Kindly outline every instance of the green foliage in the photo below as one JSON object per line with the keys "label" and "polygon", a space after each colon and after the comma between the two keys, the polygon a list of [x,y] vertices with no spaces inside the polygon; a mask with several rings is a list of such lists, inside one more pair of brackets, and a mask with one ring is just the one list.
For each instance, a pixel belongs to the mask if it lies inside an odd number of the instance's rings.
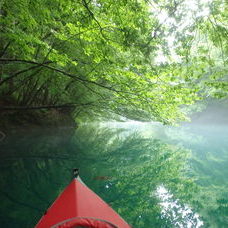
{"label": "green foliage", "polygon": [[[108,128],[97,128],[97,126],[86,125],[78,129],[75,138],[82,154],[81,165],[85,172],[87,165],[91,171],[92,169],[95,176],[104,176],[108,178],[95,185],[94,180],[87,179],[86,184],[93,186],[93,189],[115,209],[134,227],[175,227],[176,221],[185,226],[187,222],[182,216],[181,212],[177,212],[175,218],[168,218],[167,215],[163,217],[161,211],[160,200],[157,194],[158,187],[163,186],[167,188],[174,194],[175,198],[179,198],[181,209],[186,201],[191,205],[191,199],[197,191],[196,185],[194,184],[192,179],[185,176],[185,164],[189,151],[167,144],[155,138],[146,138],[137,133],[128,135],[123,129],[115,130]],[[101,159],[97,160],[98,153]]]}
{"label": "green foliage", "polygon": [[[190,9],[186,1],[116,1],[107,0],[91,1],[55,0],[51,1],[43,0],[33,1],[19,0],[1,2],[1,70],[3,74],[0,84],[2,97],[7,96],[13,97],[19,105],[31,106],[49,104],[75,104],[75,115],[84,117],[86,113],[90,116],[99,115],[104,116],[112,113],[132,119],[161,121],[166,124],[185,119],[185,114],[181,107],[193,104],[196,100],[211,96],[221,98],[227,97],[227,86],[225,82],[227,74],[227,28],[225,23],[227,18],[227,2],[220,0],[209,3],[199,3],[197,9]],[[168,59],[161,64],[156,62],[160,52]],[[186,19],[191,14],[198,15],[190,24],[186,24]],[[209,15],[200,15],[200,9],[210,9]],[[168,16],[161,22],[161,17],[158,12]]]}
{"label": "green foliage", "polygon": [[[163,185],[172,192],[175,198],[179,198],[181,205],[186,202],[187,197],[189,203],[191,194],[196,190],[191,179],[184,177],[184,167],[187,151],[178,148],[164,143],[160,140],[153,138],[145,138],[137,134],[130,135],[122,129],[112,130],[108,128],[98,128],[98,126],[91,126],[85,125],[78,130],[73,138],[70,138],[67,132],[60,131],[56,133],[56,130],[25,132],[18,140],[18,134],[4,142],[1,148],[5,151],[7,151],[7,155],[2,155],[0,167],[1,171],[0,186],[1,186],[0,197],[2,203],[0,223],[6,227],[15,227],[14,223],[19,227],[33,227],[52,202],[70,181],[72,168],[76,167],[80,168],[81,177],[89,187],[93,190],[107,202],[131,224],[135,227],[172,227],[173,221],[166,217],[162,217],[160,201],[156,193],[159,186]],[[180,213],[176,218],[183,226],[187,221],[182,219]]]}

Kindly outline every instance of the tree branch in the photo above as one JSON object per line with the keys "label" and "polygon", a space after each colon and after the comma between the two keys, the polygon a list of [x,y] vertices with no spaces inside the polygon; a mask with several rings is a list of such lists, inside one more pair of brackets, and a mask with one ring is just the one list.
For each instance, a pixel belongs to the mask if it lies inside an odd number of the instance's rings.
{"label": "tree branch", "polygon": [[34,64],[40,66],[62,74],[74,79],[81,82],[82,83],[88,83],[93,84],[106,89],[111,90],[115,92],[122,92],[117,90],[116,90],[111,87],[103,85],[94,81],[92,81],[76,76],[72,74],[59,69],[51,66],[49,66],[43,63],[39,63],[32,61],[16,59],[0,59],[0,62],[10,62],[21,62],[30,64]]}
{"label": "tree branch", "polygon": [[[42,65],[33,66],[17,72],[6,78],[1,81],[0,82],[0,86],[6,82],[18,76],[18,75],[29,71],[40,67],[43,65],[41,64]],[[52,62],[50,61],[46,62],[42,64],[48,64]]]}
{"label": "tree branch", "polygon": [[0,106],[0,111],[19,111],[32,110],[49,109],[60,109],[73,108],[81,106],[87,106],[92,104],[94,102],[89,102],[87,103],[75,104],[71,104],[55,105],[50,105],[34,106]]}
{"label": "tree branch", "polygon": [[11,43],[12,42],[8,42],[6,46],[4,48],[0,54],[0,57],[4,56],[4,55]]}

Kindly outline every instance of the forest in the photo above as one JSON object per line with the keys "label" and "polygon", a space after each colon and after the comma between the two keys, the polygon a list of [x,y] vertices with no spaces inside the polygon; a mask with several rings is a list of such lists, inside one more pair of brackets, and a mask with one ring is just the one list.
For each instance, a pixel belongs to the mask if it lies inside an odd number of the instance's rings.
{"label": "forest", "polygon": [[[69,182],[72,168],[79,167],[82,173],[81,177],[89,187],[108,203],[130,224],[135,228],[156,227],[188,227],[195,228],[202,227],[217,228],[228,227],[227,161],[228,155],[227,135],[228,77],[228,1],[223,0],[20,0],[0,0],[0,190],[0,227],[32,227],[37,223],[44,212]],[[197,114],[204,109],[204,114],[196,121]],[[137,124],[144,129],[138,132]],[[129,122],[130,126],[123,128],[124,124]],[[60,124],[63,128],[54,128]],[[173,207],[165,208],[165,204]],[[121,123],[121,127],[114,126]]]}
{"label": "forest", "polygon": [[1,32],[0,41],[0,107],[2,115],[11,115],[15,116],[25,110],[39,110],[43,113],[53,109],[62,112],[69,113],[73,118],[83,122],[89,119],[129,119],[145,121],[158,121],[168,125],[188,119],[188,113],[196,109],[193,104],[200,101],[206,101],[212,99],[226,99],[228,94],[227,65],[228,44],[227,39],[228,4],[226,0],[200,1],[174,0],[170,1],[130,0],[83,0],[79,1],[65,0],[39,0],[35,1],[23,0],[2,0],[0,4],[0,28]]}

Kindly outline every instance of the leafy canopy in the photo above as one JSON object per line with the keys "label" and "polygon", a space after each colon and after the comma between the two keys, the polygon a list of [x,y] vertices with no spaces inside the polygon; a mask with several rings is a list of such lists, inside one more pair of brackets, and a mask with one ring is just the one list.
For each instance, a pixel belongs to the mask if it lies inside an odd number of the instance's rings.
{"label": "leafy canopy", "polygon": [[[149,120],[153,119],[165,123],[171,123],[185,118],[185,114],[181,107],[192,104],[197,100],[210,96],[222,98],[227,97],[227,45],[227,3],[222,0],[204,3],[191,2],[195,7],[188,8],[188,1],[117,1],[105,0],[91,1],[55,0],[51,1],[45,0],[30,1],[26,0],[1,1],[1,47],[0,59],[2,75],[0,82],[0,96],[5,97],[11,97],[15,100],[17,105],[26,106],[56,105],[67,104],[74,107],[75,116],[103,116],[118,115],[132,119]],[[196,15],[188,24],[185,20],[192,15]],[[199,13],[203,8],[209,10],[206,14]]]}

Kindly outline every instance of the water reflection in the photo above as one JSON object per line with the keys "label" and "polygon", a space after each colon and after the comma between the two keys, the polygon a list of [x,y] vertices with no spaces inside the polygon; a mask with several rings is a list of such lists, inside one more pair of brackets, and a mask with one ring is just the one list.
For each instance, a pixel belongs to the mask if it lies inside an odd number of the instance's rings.
{"label": "water reflection", "polygon": [[139,124],[134,123],[134,128],[142,135],[146,137],[156,137],[169,144],[178,145],[178,146],[186,149],[190,149],[189,157],[188,160],[186,176],[190,176],[195,179],[195,182],[199,189],[198,193],[193,195],[192,198],[194,202],[194,207],[200,214],[204,222],[204,227],[227,227],[228,225],[228,181],[228,126],[225,124],[210,124],[206,123],[202,124],[186,124],[183,126],[178,128],[170,127],[165,127],[158,124],[154,125],[149,123]]}
{"label": "water reflection", "polygon": [[162,206],[162,212],[161,210],[162,217],[167,218],[171,221],[172,221],[172,225],[175,227],[185,228],[197,228],[202,227],[204,223],[203,222],[200,218],[199,214],[195,213],[189,206],[180,204],[178,199],[175,199],[173,195],[162,185],[157,188],[157,195],[161,201],[160,205]]}
{"label": "water reflection", "polygon": [[[203,129],[201,134],[192,128],[172,128],[154,124],[145,123],[140,125],[136,122],[124,124],[110,123],[102,126],[94,125],[82,125],[73,136],[64,130],[47,130],[17,133],[1,142],[0,167],[1,172],[0,183],[0,199],[2,203],[0,207],[0,227],[32,227],[46,209],[70,180],[72,168],[79,167],[81,171],[81,176],[86,184],[105,200],[131,224],[135,227],[198,227],[202,225],[201,220],[202,218],[205,226],[224,227],[227,222],[227,161],[227,143],[225,135],[216,138],[220,144],[216,146],[211,135]],[[172,196],[171,200],[178,199],[178,207],[173,207],[164,214],[164,200],[156,195],[159,186],[163,186]],[[178,213],[178,217],[173,216],[174,211]],[[190,212],[185,215],[184,209]],[[217,134],[221,134],[218,130]]]}

